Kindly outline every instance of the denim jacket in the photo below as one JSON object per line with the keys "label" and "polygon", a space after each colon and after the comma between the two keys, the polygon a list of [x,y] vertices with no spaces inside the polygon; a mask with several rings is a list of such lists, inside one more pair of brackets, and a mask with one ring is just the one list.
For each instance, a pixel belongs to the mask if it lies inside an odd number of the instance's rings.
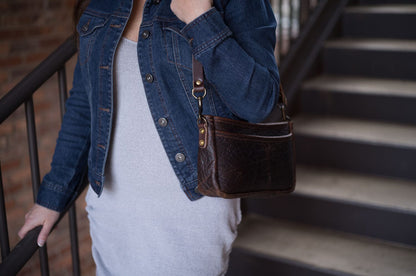
{"label": "denim jacket", "polygon": [[[203,64],[207,94],[204,100],[204,113],[219,116],[256,122],[264,120],[275,106],[279,89],[279,76],[274,54],[276,22],[268,0],[214,0],[214,7],[187,25],[178,19],[170,9],[170,0],[146,0],[137,48],[141,76],[149,106],[155,125],[169,160],[180,182],[182,189],[191,201],[203,196],[196,191],[197,179],[198,132],[197,127],[198,105],[192,94],[192,54]],[[95,192],[100,196],[104,185],[104,171],[110,144],[113,112],[113,62],[116,49],[132,9],[132,0],[92,0],[81,17],[77,27],[79,35],[79,52],[70,96],[66,103],[66,110],[49,172],[44,178],[37,197],[38,204],[57,211],[62,211],[67,203],[72,199],[87,165],[89,182]],[[137,125],[141,122],[130,122]]]}

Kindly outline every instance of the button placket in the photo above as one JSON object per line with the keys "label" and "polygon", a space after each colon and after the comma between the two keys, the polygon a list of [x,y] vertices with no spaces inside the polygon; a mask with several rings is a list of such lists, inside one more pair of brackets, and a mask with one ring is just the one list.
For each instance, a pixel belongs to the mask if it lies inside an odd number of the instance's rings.
{"label": "button placket", "polygon": [[158,124],[162,127],[166,127],[168,123],[167,119],[163,117],[158,119]]}
{"label": "button placket", "polygon": [[154,80],[154,78],[152,74],[148,73],[145,75],[145,78],[148,83],[152,83]]}
{"label": "button placket", "polygon": [[180,163],[185,161],[185,155],[182,153],[177,153],[175,156],[175,160]]}
{"label": "button placket", "polygon": [[149,38],[151,34],[149,30],[145,30],[144,32],[143,30],[141,37],[144,39],[148,39]]}

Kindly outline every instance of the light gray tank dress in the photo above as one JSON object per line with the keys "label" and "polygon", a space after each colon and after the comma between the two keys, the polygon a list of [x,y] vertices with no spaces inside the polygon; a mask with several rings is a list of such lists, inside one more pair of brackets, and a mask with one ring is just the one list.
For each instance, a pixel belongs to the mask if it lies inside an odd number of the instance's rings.
{"label": "light gray tank dress", "polygon": [[116,53],[114,72],[114,115],[112,141],[106,171],[104,191],[99,199],[90,187],[86,197],[93,257],[97,267],[97,275],[140,275],[187,276],[224,275],[228,266],[228,257],[237,234],[237,226],[241,219],[240,200],[205,197],[193,202],[188,199],[183,191],[163,148],[147,103],[137,58],[137,43],[122,37]]}

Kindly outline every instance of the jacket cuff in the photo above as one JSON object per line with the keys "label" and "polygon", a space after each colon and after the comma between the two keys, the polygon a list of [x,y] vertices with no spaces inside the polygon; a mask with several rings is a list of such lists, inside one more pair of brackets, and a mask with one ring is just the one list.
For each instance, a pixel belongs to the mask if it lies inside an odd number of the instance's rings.
{"label": "jacket cuff", "polygon": [[61,186],[52,184],[51,183],[43,182],[39,189],[36,200],[36,203],[42,206],[55,211],[62,212],[65,208],[66,205],[70,199],[70,196],[68,196],[70,193],[63,191]]}
{"label": "jacket cuff", "polygon": [[196,56],[206,50],[214,47],[232,34],[231,30],[229,28],[225,23],[221,15],[216,8],[211,8],[211,9],[194,20],[185,26],[181,31],[184,36],[190,41],[192,49],[192,53]]}

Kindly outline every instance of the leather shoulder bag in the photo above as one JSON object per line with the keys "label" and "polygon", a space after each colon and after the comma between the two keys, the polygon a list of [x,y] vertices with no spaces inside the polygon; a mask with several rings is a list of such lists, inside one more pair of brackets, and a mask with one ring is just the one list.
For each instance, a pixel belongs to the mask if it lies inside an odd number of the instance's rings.
{"label": "leather shoulder bag", "polygon": [[204,76],[202,64],[193,57],[193,87],[192,94],[198,101],[199,108],[198,125],[199,136],[198,165],[198,184],[197,189],[202,195],[227,198],[272,196],[294,191],[296,179],[295,174],[295,153],[293,131],[293,124],[285,112],[287,101],[281,86],[278,105],[282,113],[282,121],[271,123],[252,123],[209,115],[203,115],[202,101],[207,92],[204,86]]}

